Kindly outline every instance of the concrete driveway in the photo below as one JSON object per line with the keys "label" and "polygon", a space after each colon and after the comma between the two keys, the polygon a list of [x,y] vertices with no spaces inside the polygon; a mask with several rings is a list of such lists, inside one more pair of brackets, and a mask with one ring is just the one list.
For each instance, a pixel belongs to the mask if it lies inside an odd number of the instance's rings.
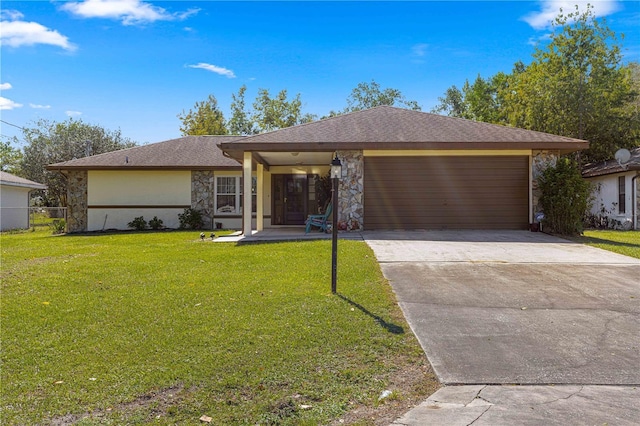
{"label": "concrete driveway", "polygon": [[[392,232],[363,232],[364,238],[374,251],[384,274],[390,281],[405,315],[441,382],[448,385],[486,385],[507,384],[530,385],[640,385],[640,260],[577,244],[544,234],[521,231],[430,231]],[[627,415],[640,415],[638,388],[630,388],[634,403],[628,405],[633,411]],[[477,397],[469,401],[474,411],[479,411]],[[482,387],[484,393],[493,392]]]}

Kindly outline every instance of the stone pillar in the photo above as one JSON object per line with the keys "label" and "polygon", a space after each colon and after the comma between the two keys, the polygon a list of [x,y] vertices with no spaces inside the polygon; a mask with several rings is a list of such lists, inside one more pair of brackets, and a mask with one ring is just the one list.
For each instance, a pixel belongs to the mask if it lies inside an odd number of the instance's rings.
{"label": "stone pillar", "polygon": [[69,233],[84,232],[88,231],[88,197],[87,193],[88,181],[88,172],[85,170],[69,170],[66,175],[67,179],[67,230]]}
{"label": "stone pillar", "polygon": [[542,211],[542,207],[540,204],[540,199],[542,194],[538,184],[538,179],[547,167],[555,165],[560,155],[559,151],[551,150],[541,150],[532,152],[532,168],[531,172],[532,184],[531,202],[532,212],[535,218],[535,214]]}
{"label": "stone pillar", "polygon": [[346,223],[347,230],[359,231],[363,229],[364,221],[363,187],[364,171],[364,159],[363,152],[359,150],[350,150],[348,151],[338,151],[337,154],[342,163],[342,178],[339,185],[338,216],[339,223],[344,222]]}
{"label": "stone pillar", "polygon": [[194,170],[191,174],[191,207],[201,213],[203,222],[205,229],[214,229],[215,225],[213,222],[214,208],[214,172],[211,170]]}

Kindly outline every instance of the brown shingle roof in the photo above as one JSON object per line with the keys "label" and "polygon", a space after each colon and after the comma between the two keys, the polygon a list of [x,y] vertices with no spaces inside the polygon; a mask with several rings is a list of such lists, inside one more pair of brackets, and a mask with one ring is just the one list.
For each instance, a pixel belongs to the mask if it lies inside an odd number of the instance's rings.
{"label": "brown shingle roof", "polygon": [[450,117],[387,106],[379,106],[374,108],[342,115],[322,120],[249,137],[221,145],[223,150],[235,151],[244,150],[283,151],[289,150],[312,151],[343,149],[517,149],[546,149],[576,150],[588,148],[588,142],[581,140],[544,133]]}
{"label": "brown shingle roof", "polygon": [[237,161],[225,156],[219,147],[219,143],[237,140],[241,136],[188,136],[180,138],[96,155],[54,164],[46,166],[50,170],[87,169],[189,169],[202,168],[206,169],[221,168],[236,168],[240,167]]}
{"label": "brown shingle roof", "polygon": [[46,185],[42,184],[20,177],[14,175],[4,171],[0,171],[0,183],[3,185],[21,187],[36,189],[46,189],[47,187]]}
{"label": "brown shingle roof", "polygon": [[582,177],[592,177],[617,173],[633,170],[640,170],[640,147],[630,150],[631,156],[628,162],[621,165],[615,159],[593,163],[586,164],[582,169]]}

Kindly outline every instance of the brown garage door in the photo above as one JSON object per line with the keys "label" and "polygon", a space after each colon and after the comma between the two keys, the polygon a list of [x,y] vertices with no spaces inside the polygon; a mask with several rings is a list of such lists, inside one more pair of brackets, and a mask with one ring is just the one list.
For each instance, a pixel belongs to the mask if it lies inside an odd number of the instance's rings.
{"label": "brown garage door", "polygon": [[364,183],[364,229],[526,229],[528,222],[528,156],[452,156],[448,157],[366,157]]}

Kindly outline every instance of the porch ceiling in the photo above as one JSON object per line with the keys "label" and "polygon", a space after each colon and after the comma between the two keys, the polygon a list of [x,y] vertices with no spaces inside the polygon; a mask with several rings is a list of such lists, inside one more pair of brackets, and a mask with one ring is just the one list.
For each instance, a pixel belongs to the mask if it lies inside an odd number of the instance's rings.
{"label": "porch ceiling", "polygon": [[299,166],[308,165],[330,165],[333,156],[333,152],[277,152],[259,151],[254,153],[256,154],[269,166],[288,166],[295,165]]}

